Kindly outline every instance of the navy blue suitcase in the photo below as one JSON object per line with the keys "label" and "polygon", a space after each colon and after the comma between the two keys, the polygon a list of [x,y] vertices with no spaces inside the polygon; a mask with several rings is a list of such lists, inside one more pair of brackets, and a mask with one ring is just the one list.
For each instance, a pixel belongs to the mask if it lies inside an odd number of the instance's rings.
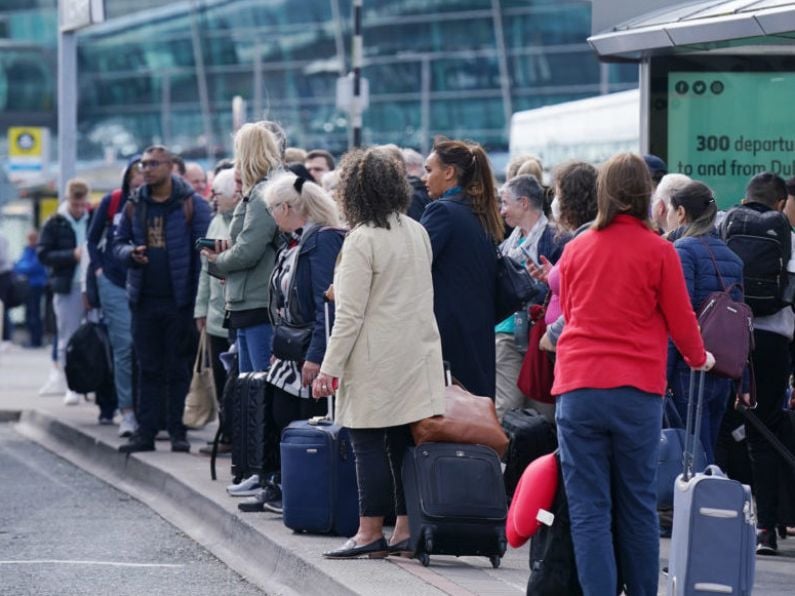
{"label": "navy blue suitcase", "polygon": [[443,554],[459,556],[488,556],[494,568],[498,567],[507,547],[505,528],[507,513],[507,501],[499,458],[493,449],[480,445],[449,443],[425,443],[406,450],[402,471],[405,499],[411,534],[409,548],[425,567],[430,563],[430,554]]}
{"label": "navy blue suitcase", "polygon": [[[349,537],[356,533],[359,523],[358,498],[354,456],[348,431],[332,422],[329,418],[315,418],[308,421],[297,421],[292,423],[283,431],[281,443],[281,482],[283,506],[283,523],[289,528],[298,532],[333,534]],[[333,398],[329,398],[329,409],[333,409]]]}

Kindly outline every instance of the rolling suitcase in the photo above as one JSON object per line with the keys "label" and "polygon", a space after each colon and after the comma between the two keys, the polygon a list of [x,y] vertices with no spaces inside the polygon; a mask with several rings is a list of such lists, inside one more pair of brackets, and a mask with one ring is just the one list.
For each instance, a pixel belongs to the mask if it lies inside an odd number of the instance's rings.
{"label": "rolling suitcase", "polygon": [[[283,430],[281,441],[281,482],[284,524],[293,531],[325,534],[331,533],[347,537],[353,536],[357,531],[359,523],[358,492],[354,456],[348,430],[333,423],[334,409],[333,395],[328,398],[328,413],[326,417],[318,417],[305,421],[295,421]],[[326,302],[326,336],[330,338],[328,300]]]}
{"label": "rolling suitcase", "polygon": [[324,534],[334,534],[349,537],[356,533],[359,523],[358,496],[354,455],[348,431],[333,423],[333,397],[328,397],[329,413],[327,417],[293,422],[283,431],[281,445],[281,480],[284,525],[295,531]]}
{"label": "rolling suitcase", "polygon": [[404,458],[402,473],[405,499],[411,534],[409,548],[425,567],[429,564],[431,554],[487,556],[494,568],[498,567],[507,547],[505,532],[507,506],[499,458],[492,449],[479,445],[448,443],[426,443],[408,449]]}
{"label": "rolling suitcase", "polygon": [[273,438],[274,430],[270,415],[267,391],[267,372],[241,373],[235,381],[234,394],[231,404],[230,423],[232,450],[232,474],[235,484],[254,474],[263,475],[266,470],[278,470],[278,438]]}
{"label": "rolling suitcase", "polygon": [[[702,473],[693,474],[695,445],[698,441],[703,405],[704,372],[700,373],[698,397],[694,400],[695,370],[691,375],[683,469],[683,474],[677,478],[674,493],[674,513],[666,594],[670,596],[683,596],[710,593],[751,594],[755,572],[756,521],[750,488],[726,477],[717,466],[711,465]],[[692,415],[695,408],[695,423]]]}
{"label": "rolling suitcase", "polygon": [[531,462],[543,455],[553,452],[557,447],[557,439],[555,427],[550,421],[532,409],[517,409],[508,411],[503,415],[502,426],[510,440],[505,460],[504,481],[506,492],[509,496],[513,495],[519,480],[525,469]]}

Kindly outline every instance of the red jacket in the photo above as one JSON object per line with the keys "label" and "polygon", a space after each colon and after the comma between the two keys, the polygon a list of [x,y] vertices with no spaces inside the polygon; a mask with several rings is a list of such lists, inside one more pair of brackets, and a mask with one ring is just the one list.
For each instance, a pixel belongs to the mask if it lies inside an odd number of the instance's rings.
{"label": "red jacket", "polygon": [[646,392],[663,395],[666,385],[667,340],[669,335],[689,366],[701,367],[706,359],[703,343],[687,291],[680,262],[673,245],[647,228],[643,222],[629,215],[619,215],[605,230],[584,232],[568,244],[560,261],[561,283],[561,304],[566,324],[558,343],[553,394],[557,395],[583,388],[611,388],[630,386]]}

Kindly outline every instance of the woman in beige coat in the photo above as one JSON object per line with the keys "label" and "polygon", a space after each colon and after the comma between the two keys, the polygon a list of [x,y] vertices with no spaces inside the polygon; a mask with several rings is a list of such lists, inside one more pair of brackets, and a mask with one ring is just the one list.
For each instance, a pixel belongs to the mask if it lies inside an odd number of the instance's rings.
{"label": "woman in beige coat", "polygon": [[[324,554],[328,558],[383,557],[389,553],[400,554],[408,548],[409,529],[401,479],[402,457],[412,438],[407,424],[444,412],[443,398],[444,384],[441,344],[433,310],[432,253],[429,237],[421,225],[404,215],[412,194],[402,164],[380,148],[351,152],[342,160],[340,185],[337,190],[344,215],[352,228],[343,245],[334,276],[336,317],[331,338],[312,392],[315,398],[329,395],[338,379],[336,423],[350,429],[356,464],[359,493],[360,524],[358,532],[339,549]],[[383,520],[394,509],[398,518],[389,544],[383,536]]]}

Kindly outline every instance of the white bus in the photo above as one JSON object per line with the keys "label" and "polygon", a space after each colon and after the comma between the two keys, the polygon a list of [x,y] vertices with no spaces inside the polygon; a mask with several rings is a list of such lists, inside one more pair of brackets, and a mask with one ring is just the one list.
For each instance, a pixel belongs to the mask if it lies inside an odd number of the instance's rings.
{"label": "white bus", "polygon": [[527,153],[538,156],[547,170],[566,160],[576,159],[599,164],[616,153],[626,151],[639,152],[640,106],[639,90],[635,89],[514,113],[511,120],[510,141],[510,155],[514,156]]}

